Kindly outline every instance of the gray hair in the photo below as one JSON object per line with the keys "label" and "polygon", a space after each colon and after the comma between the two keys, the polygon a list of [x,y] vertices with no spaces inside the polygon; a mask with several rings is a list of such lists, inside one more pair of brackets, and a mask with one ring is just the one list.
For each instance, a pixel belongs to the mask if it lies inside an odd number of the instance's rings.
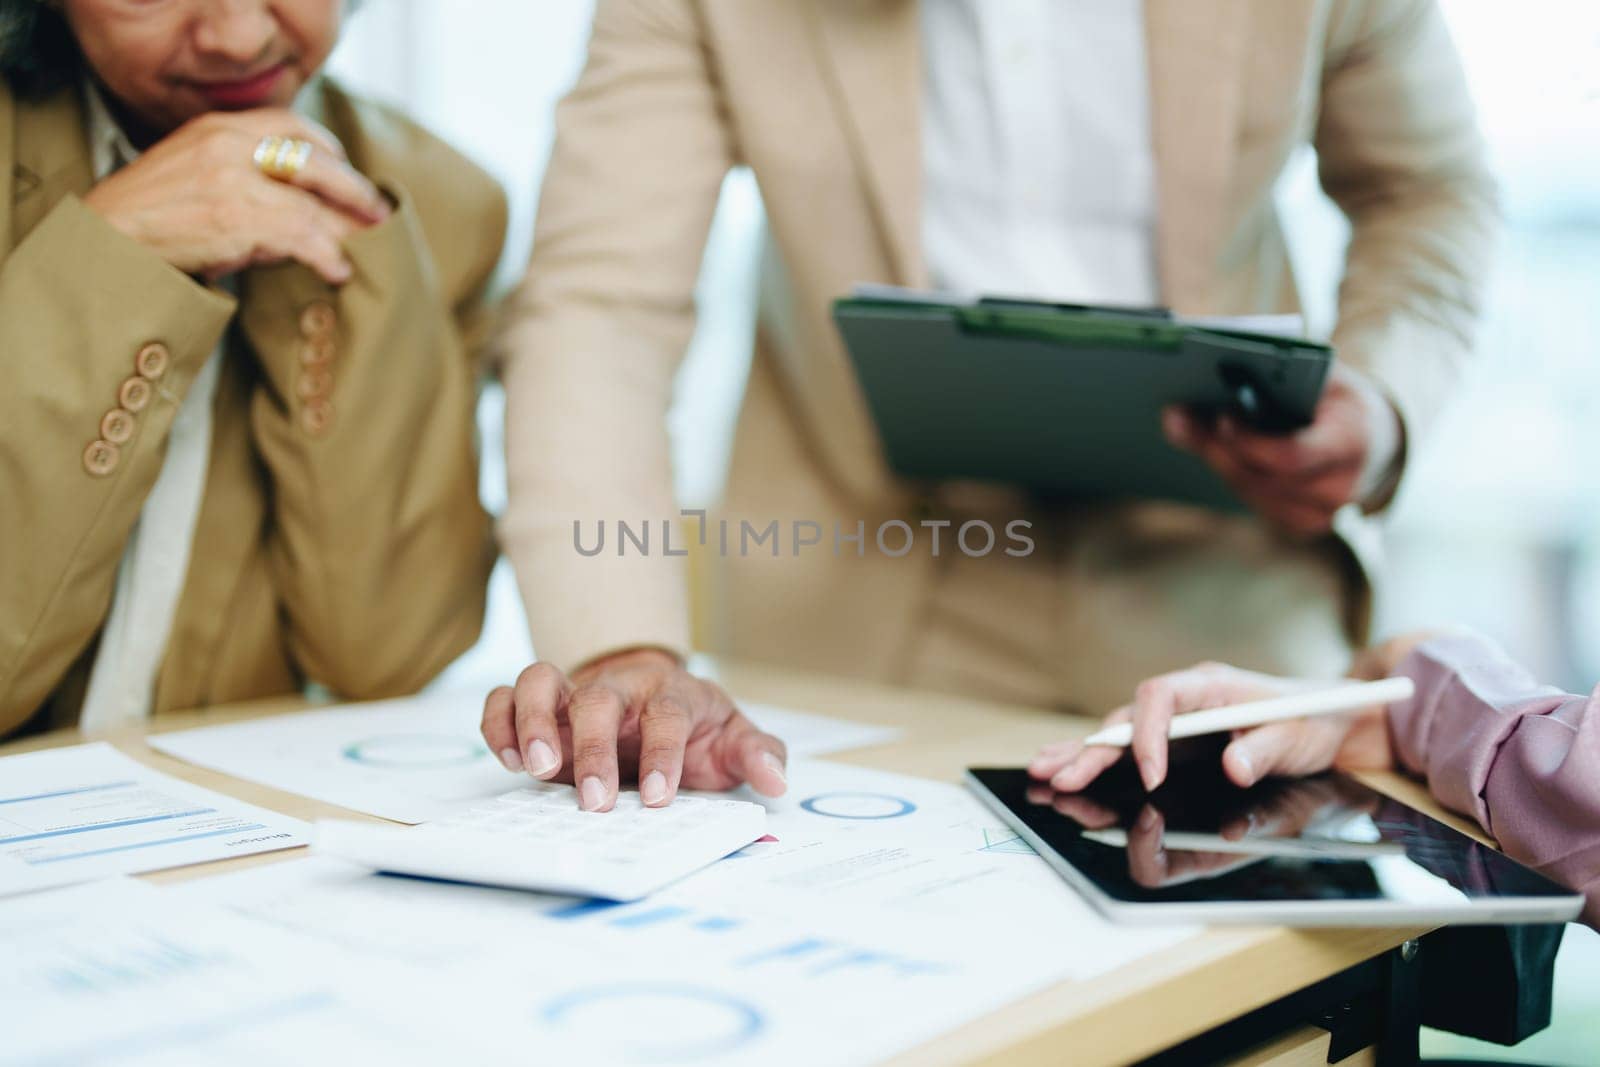
{"label": "gray hair", "polygon": [[41,0],[0,0],[0,73],[18,95],[41,96],[74,82],[81,71],[82,58],[75,40],[64,18],[54,6]]}

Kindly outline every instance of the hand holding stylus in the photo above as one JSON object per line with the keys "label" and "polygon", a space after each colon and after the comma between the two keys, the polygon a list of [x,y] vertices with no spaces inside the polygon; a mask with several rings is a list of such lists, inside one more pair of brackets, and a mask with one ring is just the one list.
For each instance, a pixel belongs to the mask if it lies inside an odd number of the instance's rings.
{"label": "hand holding stylus", "polygon": [[[1166,779],[1170,738],[1227,730],[1236,732],[1223,754],[1224,773],[1236,784],[1245,788],[1270,775],[1307,775],[1334,767],[1345,769],[1374,769],[1393,765],[1384,711],[1388,703],[1408,697],[1408,680],[1391,678],[1375,689],[1285,679],[1210,663],[1147,680],[1138,687],[1134,702],[1108,715],[1104,730],[1088,739],[1063,742],[1043,748],[1028,767],[1030,774],[1065,792],[1083,789],[1122,756],[1122,746],[1130,746],[1143,784],[1152,791]],[[1193,726],[1180,718],[1195,714]]]}
{"label": "hand holding stylus", "polygon": [[[1352,682],[1194,712],[1170,721],[1167,738],[1172,740],[1243,729],[1328,714],[1356,711],[1372,705],[1384,705],[1408,699],[1415,693],[1411,679],[1402,677],[1362,683]],[[1107,726],[1083,740],[1085,746],[1127,747],[1133,742],[1133,723],[1125,722]]]}

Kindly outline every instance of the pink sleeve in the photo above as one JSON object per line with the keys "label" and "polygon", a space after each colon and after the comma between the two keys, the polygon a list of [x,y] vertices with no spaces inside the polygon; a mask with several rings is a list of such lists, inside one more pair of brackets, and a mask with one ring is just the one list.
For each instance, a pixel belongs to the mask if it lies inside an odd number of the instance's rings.
{"label": "pink sleeve", "polygon": [[1425,777],[1433,794],[1447,807],[1472,815],[1507,853],[1590,895],[1589,916],[1600,914],[1600,687],[1587,699],[1541,685],[1493,644],[1479,636],[1463,635],[1436,639],[1417,647],[1397,671],[1417,683],[1414,698],[1390,707],[1390,727],[1397,757],[1406,768]]}

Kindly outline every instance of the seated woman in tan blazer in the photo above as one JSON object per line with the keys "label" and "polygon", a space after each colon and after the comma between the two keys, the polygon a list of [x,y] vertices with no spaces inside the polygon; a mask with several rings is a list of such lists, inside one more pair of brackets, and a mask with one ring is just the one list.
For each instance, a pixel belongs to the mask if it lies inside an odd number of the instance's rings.
{"label": "seated woman in tan blazer", "polygon": [[474,361],[487,283],[505,237],[504,196],[491,178],[413,123],[316,78],[339,33],[342,0],[179,0],[135,7],[120,0],[0,1],[0,437],[0,735],[73,723],[98,731],[174,709],[296,692],[312,681],[352,699],[412,692],[477,639],[493,545],[477,495]]}

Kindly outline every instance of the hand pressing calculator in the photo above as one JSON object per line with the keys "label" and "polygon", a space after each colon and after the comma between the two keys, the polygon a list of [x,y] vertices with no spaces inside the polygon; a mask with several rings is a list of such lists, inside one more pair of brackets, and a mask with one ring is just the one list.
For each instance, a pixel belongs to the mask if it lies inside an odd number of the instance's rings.
{"label": "hand pressing calculator", "polygon": [[621,793],[612,812],[581,812],[573,787],[542,784],[510,792],[450,818],[410,828],[344,820],[319,821],[314,849],[382,871],[454,881],[628,901],[638,899],[750,844],[765,833],[765,810],[757,804],[726,799],[679,795],[668,807],[645,808],[636,792]]}

